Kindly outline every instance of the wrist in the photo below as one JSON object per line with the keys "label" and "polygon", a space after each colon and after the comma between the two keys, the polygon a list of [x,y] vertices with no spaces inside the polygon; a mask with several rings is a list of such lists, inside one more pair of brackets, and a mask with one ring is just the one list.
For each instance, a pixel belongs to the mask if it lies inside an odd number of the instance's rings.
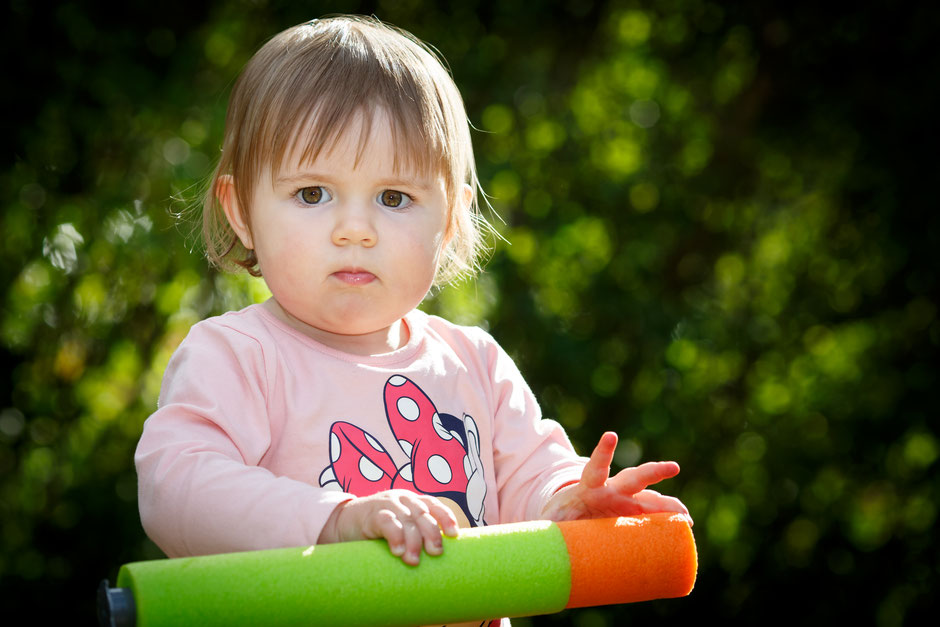
{"label": "wrist", "polygon": [[546,502],[542,508],[540,518],[546,520],[559,521],[568,519],[567,511],[571,509],[571,503],[575,497],[574,493],[578,485],[577,481],[560,486],[555,492]]}
{"label": "wrist", "polygon": [[323,527],[317,540],[317,544],[321,544],[334,543],[342,541],[340,534],[341,525],[339,521],[346,506],[350,501],[345,501],[336,505]]}

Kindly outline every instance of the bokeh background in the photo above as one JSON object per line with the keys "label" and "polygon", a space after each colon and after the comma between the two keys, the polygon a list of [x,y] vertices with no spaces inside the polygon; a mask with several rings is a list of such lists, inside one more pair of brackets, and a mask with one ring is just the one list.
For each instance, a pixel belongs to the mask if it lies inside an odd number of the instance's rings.
{"label": "bokeh background", "polygon": [[0,243],[0,595],[6,616],[29,616],[39,624],[94,624],[95,586],[125,562],[161,556],[138,525],[132,453],[143,421],[153,409],[167,358],[195,320],[266,297],[263,283],[210,271],[182,214],[196,203],[219,149],[227,93],[241,66],[265,39],[289,25],[334,12],[374,13],[432,43],[445,55],[467,102],[482,181],[503,221],[486,272],[475,281],[433,295],[426,310],[489,329],[517,360],[550,417],[558,418],[583,452],[608,428],[621,433],[617,464],[675,458],[684,470],[662,488],[682,498],[694,515],[701,563],[697,585],[690,598],[576,611],[518,621],[520,625],[694,624],[707,618],[734,624],[923,624],[936,614],[940,576],[937,370],[940,225],[937,208],[938,12],[930,3],[822,3],[801,1],[745,3],[697,0],[434,2],[304,2],[268,1],[101,3],[11,1],[4,22]]}

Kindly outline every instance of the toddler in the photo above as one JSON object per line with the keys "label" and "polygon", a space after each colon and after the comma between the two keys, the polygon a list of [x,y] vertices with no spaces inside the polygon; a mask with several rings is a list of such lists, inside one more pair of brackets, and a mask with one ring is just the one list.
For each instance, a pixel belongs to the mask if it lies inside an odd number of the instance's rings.
{"label": "toddler", "polygon": [[250,60],[232,90],[222,153],[205,205],[203,230],[210,260],[223,267],[235,264],[264,279],[273,295],[267,302],[196,323],[168,364],[157,410],[146,422],[136,454],[141,519],[147,534],[171,557],[377,538],[386,538],[392,553],[414,566],[422,553],[441,554],[443,534],[454,537],[460,528],[533,519],[563,520],[662,511],[689,513],[680,501],[645,488],[679,472],[674,462],[647,463],[608,477],[617,437],[605,432],[589,459],[577,457],[560,425],[541,418],[537,402],[511,359],[486,331],[455,325],[416,309],[432,287],[475,272],[484,224],[477,207],[477,182],[466,113],[457,88],[435,54],[409,34],[368,18],[340,17],[300,24],[275,36]]}

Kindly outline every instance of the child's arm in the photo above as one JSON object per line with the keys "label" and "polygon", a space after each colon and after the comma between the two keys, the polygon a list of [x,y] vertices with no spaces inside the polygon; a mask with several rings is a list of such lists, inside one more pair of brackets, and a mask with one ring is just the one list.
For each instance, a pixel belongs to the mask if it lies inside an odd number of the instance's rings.
{"label": "child's arm", "polygon": [[453,538],[458,534],[457,522],[453,513],[436,498],[403,490],[389,490],[365,497],[356,498],[336,506],[321,533],[317,543],[328,543],[385,537],[393,554],[402,557],[404,562],[413,565],[418,565],[422,544],[429,555],[439,555],[442,551],[441,532]]}
{"label": "child's arm", "polygon": [[317,487],[299,474],[276,473],[261,465],[275,441],[267,392],[277,381],[270,354],[266,358],[262,344],[250,336],[213,321],[195,325],[168,363],[157,411],[146,421],[135,456],[139,485],[138,500],[142,524],[149,537],[171,557],[175,557],[314,544],[335,507],[353,495]]}
{"label": "child's arm", "polygon": [[617,443],[617,435],[611,431],[603,435],[584,468],[579,482],[565,486],[557,491],[542,508],[542,516],[547,519],[557,521],[663,512],[677,512],[690,518],[688,510],[678,499],[660,494],[646,487],[679,474],[679,465],[674,462],[651,462],[623,470],[609,478],[610,466]]}
{"label": "child's arm", "polygon": [[245,428],[239,433],[226,433],[202,412],[190,412],[169,404],[146,426],[135,456],[139,483],[139,502],[141,521],[149,537],[170,557],[188,556],[314,544],[332,509],[352,496],[341,492],[321,489],[286,476],[278,476],[256,464],[264,445],[263,430]]}

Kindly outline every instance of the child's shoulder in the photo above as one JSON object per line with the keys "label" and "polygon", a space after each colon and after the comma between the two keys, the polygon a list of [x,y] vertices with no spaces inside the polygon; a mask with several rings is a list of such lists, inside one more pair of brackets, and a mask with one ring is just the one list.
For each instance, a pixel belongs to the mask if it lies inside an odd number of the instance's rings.
{"label": "child's shoulder", "polygon": [[500,347],[498,343],[489,332],[478,326],[464,325],[457,324],[438,316],[416,311],[422,324],[426,329],[428,334],[437,338],[451,345],[458,344],[481,350]]}
{"label": "child's shoulder", "polygon": [[230,329],[234,331],[245,331],[250,332],[264,326],[264,321],[263,306],[259,304],[251,304],[239,310],[228,311],[217,315],[208,317],[194,324],[192,328],[217,328]]}
{"label": "child's shoulder", "polygon": [[267,318],[261,305],[251,305],[240,310],[226,312],[222,314],[206,318],[194,324],[190,329],[183,343],[203,342],[233,344],[260,344],[269,333],[271,325]]}
{"label": "child's shoulder", "polygon": [[457,324],[440,317],[421,313],[426,337],[439,345],[437,350],[449,351],[462,363],[468,366],[474,364],[492,380],[512,379],[517,380],[522,377],[512,357],[487,330],[478,326],[470,326]]}
{"label": "child's shoulder", "polygon": [[247,368],[263,370],[267,361],[266,356],[269,352],[263,331],[259,331],[261,322],[256,306],[207,318],[193,324],[174,350],[166,371],[165,381],[186,378],[201,380],[214,380],[222,372],[243,371]]}

